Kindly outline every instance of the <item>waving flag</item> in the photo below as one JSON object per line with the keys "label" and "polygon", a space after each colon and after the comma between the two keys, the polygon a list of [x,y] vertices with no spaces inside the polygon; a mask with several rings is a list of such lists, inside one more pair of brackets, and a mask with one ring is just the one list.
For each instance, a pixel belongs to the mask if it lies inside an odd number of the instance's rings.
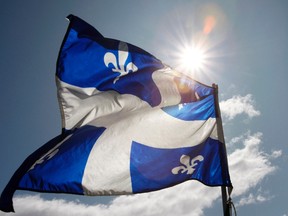
{"label": "waving flag", "polygon": [[197,180],[209,186],[231,186],[224,143],[219,137],[217,103],[215,99],[217,95],[217,89],[202,84],[187,76],[174,71],[149,53],[131,44],[116,40],[103,37],[96,29],[77,17],[69,15],[70,23],[58,56],[56,78],[58,96],[62,117],[63,129],[62,134],[53,139],[29,156],[15,173],[1,195],[0,205],[1,211],[13,211],[12,198],[14,191],[18,189],[44,192],[67,193],[89,195],[108,195],[142,193],[166,188],[191,179]]}

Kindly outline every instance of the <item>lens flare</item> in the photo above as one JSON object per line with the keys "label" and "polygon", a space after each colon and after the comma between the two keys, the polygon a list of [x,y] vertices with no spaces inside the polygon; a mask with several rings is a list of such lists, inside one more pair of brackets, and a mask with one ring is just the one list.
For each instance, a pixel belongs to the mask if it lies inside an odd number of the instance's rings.
{"label": "lens flare", "polygon": [[216,24],[216,19],[215,17],[210,15],[210,16],[205,17],[204,22],[203,29],[203,33],[207,35],[212,32],[212,31],[214,28]]}

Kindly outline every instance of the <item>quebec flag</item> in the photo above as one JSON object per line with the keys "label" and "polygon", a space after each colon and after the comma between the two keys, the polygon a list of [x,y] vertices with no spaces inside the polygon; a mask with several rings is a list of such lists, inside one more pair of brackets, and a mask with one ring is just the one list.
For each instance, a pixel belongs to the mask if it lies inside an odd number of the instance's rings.
{"label": "quebec flag", "polygon": [[216,88],[204,85],[187,76],[174,71],[149,53],[131,44],[116,40],[103,37],[97,30],[76,16],[68,15],[70,23],[59,53],[57,64],[56,80],[63,127],[62,134],[47,143],[29,156],[15,173],[2,193],[0,207],[2,211],[13,211],[12,198],[14,191],[18,189],[42,192],[63,193],[89,195],[107,195],[130,194],[154,191],[169,187],[191,179],[197,180],[208,186],[231,186],[224,142],[219,135],[219,114]]}

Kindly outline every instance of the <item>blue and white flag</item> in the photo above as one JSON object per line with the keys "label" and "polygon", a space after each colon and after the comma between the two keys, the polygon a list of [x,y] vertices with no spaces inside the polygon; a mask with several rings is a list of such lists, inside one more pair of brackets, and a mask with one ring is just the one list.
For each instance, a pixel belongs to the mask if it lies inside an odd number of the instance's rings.
{"label": "blue and white flag", "polygon": [[14,175],[2,194],[0,205],[2,211],[13,211],[12,198],[14,191],[18,189],[43,192],[66,193],[89,195],[108,195],[140,193],[158,190],[172,186],[188,180],[195,179],[209,186],[231,186],[224,143],[218,136],[218,125],[215,99],[216,95],[216,89],[202,84],[187,76],[173,70],[145,51],[131,44],[116,40],[103,37],[96,29],[77,17],[69,15],[70,23],[59,53],[57,64],[56,80],[63,127],[62,134],[50,141],[28,157]]}

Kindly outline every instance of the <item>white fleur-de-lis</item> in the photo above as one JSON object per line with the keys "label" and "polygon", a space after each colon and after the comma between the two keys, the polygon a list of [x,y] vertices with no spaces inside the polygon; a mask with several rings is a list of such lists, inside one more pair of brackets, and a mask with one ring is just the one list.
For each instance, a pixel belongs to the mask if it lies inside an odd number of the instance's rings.
{"label": "white fleur-de-lis", "polygon": [[180,170],[182,174],[183,173],[188,172],[185,174],[192,174],[195,170],[194,166],[198,165],[198,162],[195,161],[199,161],[199,162],[204,160],[204,157],[201,155],[199,155],[195,157],[191,160],[190,161],[190,156],[186,155],[182,155],[180,158],[180,163],[184,165],[185,166],[179,166],[172,169],[171,172],[175,175],[179,173]]}
{"label": "white fleur-de-lis", "polygon": [[59,147],[68,139],[72,136],[72,134],[68,136],[59,143],[54,147],[51,149],[45,154],[41,157],[33,164],[29,170],[30,170],[34,169],[36,165],[41,164],[45,161],[47,161],[54,157],[58,152],[59,151]]}
{"label": "white fleur-de-lis", "polygon": [[53,157],[58,153],[59,149],[56,149],[43,156],[35,162],[31,168],[28,170],[30,170],[34,169],[37,164],[41,164],[45,161],[49,160]]}
{"label": "white fleur-de-lis", "polygon": [[118,81],[120,77],[125,75],[129,73],[130,72],[134,72],[138,70],[137,66],[134,63],[130,62],[126,63],[129,54],[128,50],[128,46],[126,43],[122,42],[120,42],[118,48],[118,62],[114,53],[108,52],[104,55],[104,62],[106,66],[106,67],[110,67],[111,63],[112,65],[112,71],[120,73],[114,80],[113,82],[115,85],[116,81]]}

